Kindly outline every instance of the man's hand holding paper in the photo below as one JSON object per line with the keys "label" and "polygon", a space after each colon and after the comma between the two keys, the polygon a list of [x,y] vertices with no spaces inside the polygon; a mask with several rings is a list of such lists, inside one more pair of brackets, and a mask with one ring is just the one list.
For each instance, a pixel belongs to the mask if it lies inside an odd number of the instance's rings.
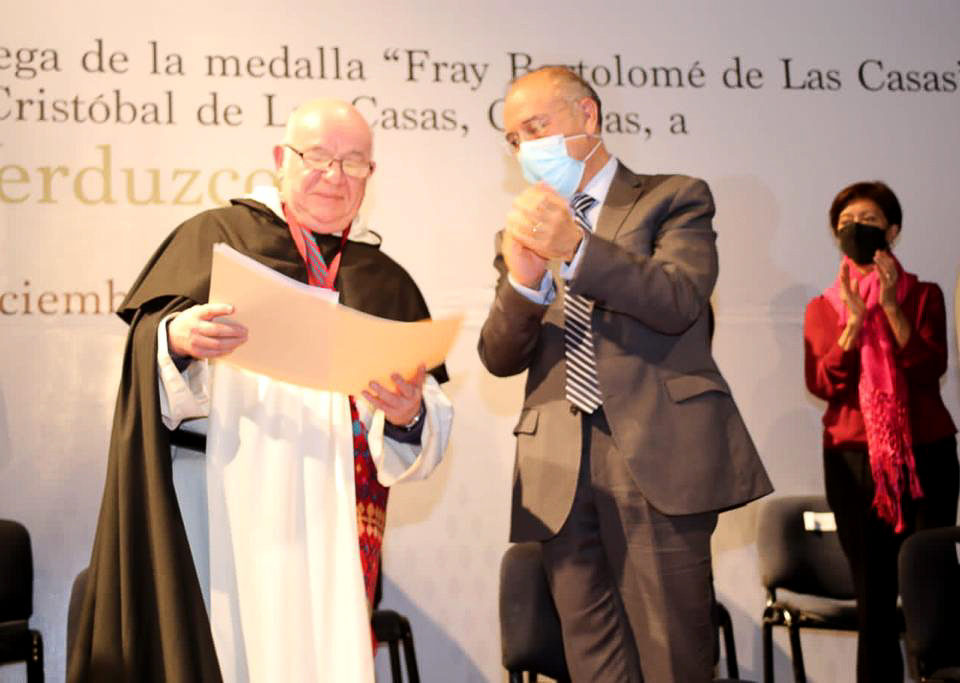
{"label": "man's hand holding paper", "polygon": [[167,327],[168,347],[172,354],[182,357],[189,357],[198,359],[219,357],[232,351],[247,339],[247,329],[242,325],[221,318],[234,314],[234,306],[227,304],[202,304],[193,306],[181,312],[171,319]]}
{"label": "man's hand holding paper", "polygon": [[[170,320],[167,330],[169,351],[175,356],[199,359],[212,359],[225,356],[247,341],[248,331],[245,326],[226,317],[236,314],[235,306],[229,304],[212,303],[194,306],[180,313]],[[375,379],[371,380],[361,395],[375,407],[382,410],[387,421],[398,426],[408,425],[420,413],[422,398],[422,390],[426,374],[425,366],[421,364],[410,378],[404,378],[398,371],[390,374],[395,390],[388,389]]]}
{"label": "man's hand holding paper", "polygon": [[414,376],[409,379],[405,379],[398,373],[393,373],[391,377],[395,386],[395,392],[389,390],[376,381],[371,381],[367,390],[362,392],[363,397],[375,407],[383,411],[387,421],[396,426],[405,427],[415,420],[421,411],[423,386],[426,376],[426,367],[421,364]]}
{"label": "man's hand holding paper", "polygon": [[[222,361],[289,383],[357,396],[362,394],[384,413],[392,424],[404,426],[418,414],[426,368],[442,364],[456,336],[462,318],[399,322],[362,313],[336,303],[335,293],[291,280],[226,246],[217,244],[214,249],[210,302],[231,302],[233,313],[211,324],[228,323],[249,331],[249,337],[238,343]],[[199,333],[216,331],[201,319],[193,326]],[[215,338],[221,346],[228,344],[223,336]],[[191,317],[201,318],[207,312],[201,311]]]}

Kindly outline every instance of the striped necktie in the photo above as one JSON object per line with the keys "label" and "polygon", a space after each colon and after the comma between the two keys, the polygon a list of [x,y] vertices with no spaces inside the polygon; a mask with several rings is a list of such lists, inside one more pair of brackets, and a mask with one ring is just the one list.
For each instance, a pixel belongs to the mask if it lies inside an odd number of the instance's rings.
{"label": "striped necktie", "polygon": [[[591,317],[593,302],[586,297],[570,294],[569,284],[565,284],[564,289],[565,346],[566,372],[566,397],[574,405],[587,413],[593,413],[602,403],[602,396],[597,376],[591,324]],[[574,218],[583,230],[590,232],[590,227],[585,213],[598,202],[587,193],[577,193],[571,203]]]}

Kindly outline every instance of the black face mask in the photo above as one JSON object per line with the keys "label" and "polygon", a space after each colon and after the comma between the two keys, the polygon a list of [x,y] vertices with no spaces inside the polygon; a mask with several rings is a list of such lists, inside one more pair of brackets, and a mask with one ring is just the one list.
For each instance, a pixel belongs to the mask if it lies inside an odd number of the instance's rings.
{"label": "black face mask", "polygon": [[838,234],[841,250],[858,265],[868,265],[873,263],[874,255],[877,250],[886,250],[888,246],[885,229],[862,223],[851,223],[840,229]]}

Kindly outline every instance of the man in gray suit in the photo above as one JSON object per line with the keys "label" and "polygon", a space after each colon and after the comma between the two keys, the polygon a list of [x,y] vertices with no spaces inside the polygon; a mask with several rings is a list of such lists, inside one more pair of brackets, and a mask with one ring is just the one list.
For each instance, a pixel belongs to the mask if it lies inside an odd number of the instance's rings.
{"label": "man in gray suit", "polygon": [[770,493],[772,487],[709,347],[709,300],[718,272],[711,193],[703,181],[679,175],[635,175],[608,153],[601,138],[601,104],[593,89],[565,67],[544,67],[512,83],[504,107],[505,132],[531,185],[515,199],[504,230],[498,235],[495,265],[500,275],[495,300],[481,332],[479,355],[490,372],[505,377],[527,371],[525,402],[516,428],[517,454],[513,496],[511,541],[541,541],[546,572],[561,619],[567,661],[574,681],[710,681],[715,641],[710,543],[718,513]]}

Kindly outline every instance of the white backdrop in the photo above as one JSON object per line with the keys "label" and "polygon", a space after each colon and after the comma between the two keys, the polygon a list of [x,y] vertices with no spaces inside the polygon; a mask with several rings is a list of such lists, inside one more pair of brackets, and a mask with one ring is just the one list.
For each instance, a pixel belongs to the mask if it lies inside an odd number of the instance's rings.
{"label": "white backdrop", "polygon": [[[106,450],[125,328],[110,311],[161,239],[185,217],[242,193],[251,174],[264,182],[281,121],[296,103],[320,94],[353,99],[375,125],[377,170],[363,211],[391,254],[415,275],[435,314],[465,310],[468,321],[448,362],[457,421],[446,461],[430,481],[398,488],[392,493],[385,553],[386,604],[410,615],[425,681],[501,681],[497,611],[497,567],[506,542],[514,421],[521,401],[522,379],[498,380],[486,375],[473,349],[493,292],[492,239],[523,179],[499,142],[497,101],[515,70],[546,63],[582,64],[605,102],[608,147],[637,172],[683,172],[707,178],[716,196],[721,270],[716,293],[716,354],[780,494],[821,492],[819,403],[803,389],[801,327],[804,304],[834,278],[838,260],[827,225],[826,210],[837,189],[854,180],[882,178],[896,190],[905,208],[904,231],[895,249],[906,268],[942,285],[951,308],[960,247],[955,210],[960,140],[960,4],[950,0],[777,3],[769,1],[575,4],[492,0],[469,7],[418,0],[380,4],[193,2],[16,3],[3,0],[0,54],[0,517],[22,520],[32,533],[36,574],[34,624],[45,634],[48,680],[63,679],[66,604],[71,579],[88,561],[103,482]],[[755,564],[755,505],[722,516],[714,546],[718,596],[733,612],[742,674],[759,680],[762,594]],[[851,680],[854,655],[852,636],[805,635],[811,681]],[[954,354],[942,388],[951,412],[960,417],[957,368]],[[779,675],[788,673],[786,639],[777,639]],[[2,667],[0,681],[20,680],[21,667]]]}

